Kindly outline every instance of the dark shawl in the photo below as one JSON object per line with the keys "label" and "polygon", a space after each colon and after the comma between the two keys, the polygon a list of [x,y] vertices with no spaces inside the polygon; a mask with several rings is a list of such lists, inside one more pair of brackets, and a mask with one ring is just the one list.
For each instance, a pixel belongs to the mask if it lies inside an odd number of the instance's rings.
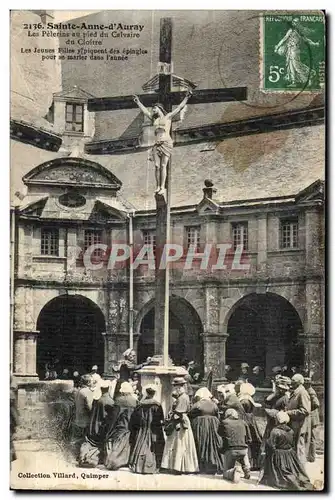
{"label": "dark shawl", "polygon": [[130,437],[131,449],[130,453],[129,466],[133,472],[145,474],[155,474],[160,468],[165,441],[162,427],[164,419],[164,415],[161,405],[155,400],[151,398],[145,398],[134,411],[129,424],[131,433]]}

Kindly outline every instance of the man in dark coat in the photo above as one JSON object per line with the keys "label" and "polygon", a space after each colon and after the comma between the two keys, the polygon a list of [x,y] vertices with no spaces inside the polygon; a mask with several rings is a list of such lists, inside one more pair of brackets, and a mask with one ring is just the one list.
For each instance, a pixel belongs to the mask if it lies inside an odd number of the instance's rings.
{"label": "man in dark coat", "polygon": [[264,375],[262,367],[258,366],[254,366],[252,370],[252,374],[250,376],[248,381],[255,387],[263,387],[264,379]]}
{"label": "man in dark coat", "polygon": [[[218,432],[222,439],[224,454],[224,468],[223,477],[236,483],[239,482],[241,473],[241,465],[246,479],[250,479],[250,464],[248,456],[248,442],[246,425],[238,416],[237,411],[231,408],[226,411],[226,417],[220,424]],[[240,463],[236,466],[236,462]]]}
{"label": "man in dark coat", "polygon": [[80,382],[81,387],[75,395],[75,403],[74,420],[72,424],[71,439],[75,454],[77,455],[88,431],[90,423],[94,396],[94,389],[92,383],[91,375],[87,374],[81,377]]}
{"label": "man in dark coat", "polygon": [[304,385],[308,394],[309,394],[311,402],[311,412],[310,416],[311,424],[311,434],[310,438],[309,449],[307,449],[307,460],[310,462],[315,462],[316,456],[317,427],[319,426],[320,422],[319,411],[320,403],[316,393],[314,389],[311,385],[311,380],[309,377],[305,377],[305,383]]}
{"label": "man in dark coat", "polygon": [[241,363],[240,369],[240,373],[238,377],[238,379],[244,382],[248,382],[250,380],[248,380],[250,376],[249,369],[250,368],[248,364],[249,363],[243,362],[245,363]]}
{"label": "man in dark coat", "polygon": [[291,380],[291,393],[287,408],[287,413],[290,418],[290,425],[294,433],[295,448],[299,459],[303,465],[306,463],[306,443],[309,432],[311,407],[311,401],[309,395],[304,387],[304,377],[300,374],[295,374]]}

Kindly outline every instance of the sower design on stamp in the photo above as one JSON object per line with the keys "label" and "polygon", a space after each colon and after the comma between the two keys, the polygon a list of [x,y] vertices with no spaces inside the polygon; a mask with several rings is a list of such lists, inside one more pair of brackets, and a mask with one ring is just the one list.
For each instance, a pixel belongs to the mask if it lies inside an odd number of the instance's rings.
{"label": "sower design on stamp", "polygon": [[297,92],[320,92],[324,88],[325,76],[325,22],[323,14],[297,14],[293,13],[289,15],[267,15],[261,18],[260,61],[260,84],[263,91]]}

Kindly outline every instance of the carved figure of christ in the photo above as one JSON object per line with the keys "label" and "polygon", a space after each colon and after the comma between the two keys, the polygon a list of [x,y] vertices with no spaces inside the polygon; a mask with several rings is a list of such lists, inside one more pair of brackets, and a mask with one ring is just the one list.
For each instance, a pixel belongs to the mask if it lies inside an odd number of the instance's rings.
{"label": "carved figure of christ", "polygon": [[177,115],[186,105],[188,100],[192,94],[192,92],[188,91],[185,97],[179,105],[172,111],[167,113],[162,104],[158,103],[154,105],[151,111],[142,104],[138,96],[134,95],[134,101],[142,112],[146,116],[150,119],[154,127],[155,135],[155,143],[151,151],[150,160],[154,161],[155,167],[156,189],[155,193],[159,195],[164,195],[167,175],[167,166],[172,153],[173,145],[173,141],[171,137],[171,126],[173,117]]}

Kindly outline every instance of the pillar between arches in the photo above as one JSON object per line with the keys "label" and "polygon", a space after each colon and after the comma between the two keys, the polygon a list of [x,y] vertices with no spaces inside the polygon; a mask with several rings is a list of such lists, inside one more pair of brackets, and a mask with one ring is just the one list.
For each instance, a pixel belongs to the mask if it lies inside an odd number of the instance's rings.
{"label": "pillar between arches", "polygon": [[226,342],[229,334],[223,333],[206,333],[206,331],[203,335],[204,353],[204,357],[205,371],[207,375],[211,370],[213,373],[213,379],[218,381],[225,380],[226,351]]}
{"label": "pillar between arches", "polygon": [[14,330],[14,375],[26,381],[32,380],[35,381],[38,377],[36,370],[36,348],[38,331],[28,331]]}

